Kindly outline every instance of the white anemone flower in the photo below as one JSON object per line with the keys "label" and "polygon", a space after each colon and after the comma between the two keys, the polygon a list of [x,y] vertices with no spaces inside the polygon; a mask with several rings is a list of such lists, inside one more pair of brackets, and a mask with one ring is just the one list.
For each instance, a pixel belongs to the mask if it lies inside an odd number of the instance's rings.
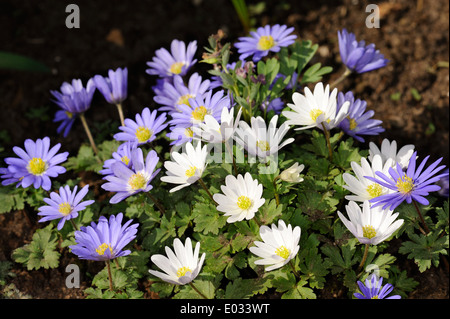
{"label": "white anemone flower", "polygon": [[166,169],[166,176],[161,177],[161,181],[174,184],[181,184],[173,188],[168,192],[174,192],[179,190],[194,183],[201,178],[206,166],[206,159],[208,154],[207,145],[201,146],[200,141],[195,148],[190,141],[185,144],[185,152],[180,153],[176,152],[172,152],[171,155],[172,161],[165,161],[164,166]]}
{"label": "white anemone flower", "polygon": [[150,269],[149,272],[153,275],[169,283],[179,285],[184,285],[194,280],[201,270],[206,255],[204,252],[199,260],[200,243],[198,241],[194,251],[192,246],[191,239],[187,238],[184,246],[180,239],[176,238],[173,243],[174,253],[169,247],[165,247],[166,256],[159,254],[151,256],[151,261],[165,273]]}
{"label": "white anemone flower", "polygon": [[402,169],[406,169],[411,157],[414,152],[415,146],[411,144],[405,145],[397,151],[397,143],[394,139],[391,143],[388,139],[383,139],[380,149],[375,143],[371,142],[369,144],[369,154],[368,159],[372,162],[375,155],[380,155],[382,159],[383,164],[389,159],[393,160],[391,163],[392,167],[396,167],[396,163],[399,163]]}
{"label": "white anemone flower", "polygon": [[282,115],[289,119],[285,122],[289,125],[302,126],[294,129],[296,130],[301,130],[316,127],[323,130],[323,124],[326,130],[330,130],[338,125],[348,114],[350,102],[346,101],[337,113],[337,94],[338,92],[336,88],[330,93],[329,84],[324,88],[323,83],[319,82],[315,86],[313,94],[307,86],[304,90],[305,96],[295,91],[292,96],[293,103],[286,103],[293,111],[283,111]]}
{"label": "white anemone flower", "polygon": [[242,108],[239,109],[238,114],[234,118],[234,110],[233,106],[229,111],[227,107],[223,107],[221,115],[220,124],[214,117],[210,115],[205,115],[204,122],[200,123],[196,126],[192,127],[194,133],[194,137],[200,138],[202,140],[209,143],[223,143],[227,142],[231,138],[232,138],[237,128],[242,112]]}
{"label": "white anemone flower", "polygon": [[277,154],[279,150],[286,145],[293,142],[295,138],[289,138],[281,143],[282,140],[290,128],[285,122],[278,128],[276,127],[278,118],[278,115],[274,115],[270,121],[268,127],[262,117],[251,117],[251,127],[244,121],[239,121],[239,126],[236,131],[235,139],[238,144],[245,148],[250,155],[265,158],[272,155]]}
{"label": "white anemone flower", "polygon": [[237,221],[248,220],[254,217],[259,208],[264,204],[265,200],[262,196],[263,190],[262,184],[259,184],[258,180],[252,178],[251,174],[247,172],[244,177],[240,174],[236,177],[229,175],[225,178],[225,185],[220,186],[223,194],[214,194],[213,196],[214,200],[218,203],[217,210],[225,213],[224,216],[230,216],[227,220],[228,223],[232,223]]}
{"label": "white anemone flower", "polygon": [[283,171],[279,176],[280,179],[286,182],[295,183],[299,183],[303,181],[304,180],[300,175],[300,174],[303,170],[305,166],[303,164],[299,165],[298,161],[291,166]]}
{"label": "white anemone flower", "polygon": [[396,220],[399,214],[400,213],[393,213],[393,211],[388,209],[383,210],[381,206],[371,207],[369,201],[364,201],[362,210],[360,206],[353,201],[350,201],[346,208],[349,219],[345,218],[343,214],[338,211],[338,216],[351,233],[357,238],[360,243],[376,245],[382,242],[391,236],[394,232],[400,228],[404,221],[403,219]]}
{"label": "white anemone flower", "polygon": [[296,226],[293,230],[291,225],[286,226],[285,222],[283,220],[279,220],[278,227],[273,223],[270,228],[264,225],[260,227],[260,236],[263,241],[256,241],[253,243],[257,246],[249,248],[252,253],[262,258],[255,261],[255,264],[260,265],[271,265],[265,268],[266,271],[270,271],[284,266],[292,259],[296,256],[299,250],[299,242],[301,234],[301,230],[299,226]]}
{"label": "white anemone flower", "polygon": [[343,179],[346,184],[342,187],[354,194],[350,195],[346,195],[345,198],[352,201],[363,202],[391,192],[389,189],[377,183],[372,181],[365,177],[366,175],[377,179],[376,172],[380,170],[383,174],[387,174],[393,160],[389,159],[383,164],[382,157],[378,154],[373,157],[371,164],[366,158],[361,158],[361,165],[355,162],[351,162],[351,166],[355,176],[349,173],[343,173]]}

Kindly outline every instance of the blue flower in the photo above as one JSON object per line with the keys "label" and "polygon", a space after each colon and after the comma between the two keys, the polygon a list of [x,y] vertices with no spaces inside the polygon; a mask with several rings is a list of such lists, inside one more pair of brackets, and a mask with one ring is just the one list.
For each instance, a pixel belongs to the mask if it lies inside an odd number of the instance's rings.
{"label": "blue flower", "polygon": [[103,169],[99,171],[100,174],[105,175],[110,175],[114,173],[111,168],[112,164],[119,162],[125,164],[128,168],[132,168],[131,155],[132,151],[137,148],[137,142],[128,141],[121,144],[117,149],[117,151],[112,153],[112,158],[104,161]]}
{"label": "blue flower", "polygon": [[416,169],[416,152],[414,152],[410,159],[406,172],[402,169],[401,165],[397,163],[396,169],[391,167],[388,172],[391,176],[387,176],[379,171],[375,174],[382,179],[378,179],[368,176],[364,176],[366,178],[392,190],[394,192],[370,199],[370,203],[374,203],[372,207],[383,205],[383,209],[389,207],[393,210],[405,200],[409,205],[413,200],[423,205],[428,205],[429,201],[424,196],[429,195],[429,192],[437,191],[442,188],[436,184],[443,176],[448,176],[448,172],[434,176],[438,172],[445,168],[445,165],[437,166],[442,161],[442,157],[430,165],[427,169],[423,170],[429,157],[428,155]]}
{"label": "blue flower", "polygon": [[259,27],[255,32],[250,32],[251,37],[240,37],[235,46],[240,54],[239,60],[243,60],[252,55],[253,55],[253,61],[256,62],[268,55],[269,52],[279,52],[281,47],[286,47],[294,43],[297,36],[290,33],[294,31],[293,27],[289,28],[285,25],[279,25],[277,24],[273,26],[267,25],[263,27]]}
{"label": "blue flower", "polygon": [[346,29],[342,29],[342,33],[338,31],[339,48],[342,61],[350,70],[358,73],[362,73],[374,70],[386,66],[389,60],[385,59],[383,54],[379,53],[379,50],[376,50],[374,44],[365,45],[365,41],[356,41],[355,35],[352,33],[348,33]]}
{"label": "blue flower", "polygon": [[79,231],[75,231],[75,237],[76,245],[69,246],[72,252],[81,259],[100,261],[104,261],[128,255],[132,252],[129,250],[123,250],[125,246],[131,242],[136,236],[138,224],[131,224],[132,220],[127,221],[123,226],[122,224],[123,214],[119,213],[117,216],[111,215],[109,220],[103,216],[100,217],[97,225],[93,221],[90,226],[85,227],[81,227]]}
{"label": "blue flower", "polygon": [[113,174],[105,176],[105,178],[108,182],[100,186],[107,191],[116,192],[116,193],[110,200],[110,204],[115,204],[131,196],[140,192],[149,192],[153,187],[150,183],[157,174],[159,173],[160,169],[155,170],[156,166],[158,163],[159,159],[155,151],[153,149],[148,153],[144,163],[143,151],[139,148],[135,148],[131,153],[131,162],[132,168],[126,167],[128,166],[121,162],[112,163],[111,168]]}
{"label": "blue flower", "polygon": [[394,295],[387,297],[393,289],[393,285],[389,284],[382,286],[383,278],[381,277],[379,278],[375,275],[370,275],[365,281],[365,285],[359,280],[357,283],[360,289],[361,293],[354,293],[354,296],[359,299],[401,299],[400,295]]}
{"label": "blue flower", "polygon": [[44,198],[43,201],[49,205],[39,207],[39,216],[45,216],[38,221],[40,222],[44,222],[49,220],[60,219],[57,227],[58,231],[62,229],[66,220],[69,220],[78,216],[78,212],[83,210],[94,202],[94,200],[81,201],[86,195],[88,191],[89,185],[84,186],[77,194],[78,185],[74,187],[72,192],[67,184],[65,187],[59,187],[59,194],[55,192],[50,192],[50,198]]}
{"label": "blue flower", "polygon": [[104,77],[100,75],[95,75],[93,80],[97,88],[102,94],[108,103],[113,104],[119,104],[127,98],[127,84],[128,72],[127,67],[123,69],[119,68],[116,70],[108,70],[108,77]]}
{"label": "blue flower", "polygon": [[71,84],[64,82],[60,88],[61,92],[52,90],[50,92],[55,98],[54,102],[64,110],[70,113],[75,114],[83,113],[90,108],[93,95],[96,89],[93,79],[89,79],[86,85],[86,88],[83,88],[82,81],[78,79],[74,79]]}
{"label": "blue flower", "polygon": [[380,133],[386,131],[380,125],[383,121],[371,119],[371,118],[375,113],[372,109],[366,112],[367,102],[359,99],[355,99],[352,92],[348,91],[345,95],[341,92],[338,93],[337,104],[337,114],[341,107],[346,101],[350,102],[348,114],[342,121],[339,126],[345,133],[363,143],[365,139],[358,135],[377,135]]}
{"label": "blue flower", "polygon": [[53,122],[61,122],[61,123],[57,129],[57,133],[60,134],[64,129],[63,136],[66,137],[70,131],[72,126],[75,121],[77,115],[64,110],[58,110],[55,114],[55,116]]}
{"label": "blue flower", "polygon": [[24,189],[32,185],[37,189],[41,187],[45,190],[49,191],[52,183],[50,178],[54,178],[61,174],[67,171],[63,166],[57,165],[67,160],[68,152],[57,154],[61,146],[59,143],[50,148],[50,140],[48,136],[35,141],[28,139],[24,142],[25,150],[17,146],[13,147],[14,153],[20,158],[11,157],[5,158],[5,163],[8,164],[7,171],[4,168],[2,171],[3,177],[2,185],[8,185],[17,182],[16,187],[22,186]]}
{"label": "blue flower", "polygon": [[441,196],[445,197],[449,197],[449,177],[448,172],[449,174],[449,169],[447,168],[444,173],[448,174],[447,175],[443,177],[439,182],[438,180],[438,185],[442,187],[441,188],[438,192]]}

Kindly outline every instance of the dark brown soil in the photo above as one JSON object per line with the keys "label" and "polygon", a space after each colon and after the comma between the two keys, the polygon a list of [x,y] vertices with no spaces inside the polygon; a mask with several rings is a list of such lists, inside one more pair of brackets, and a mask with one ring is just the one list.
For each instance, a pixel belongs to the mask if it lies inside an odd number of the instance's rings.
{"label": "dark brown soil", "polygon": [[[2,50],[26,55],[40,61],[52,69],[51,74],[10,71],[0,71],[0,108],[3,112],[0,118],[1,144],[7,153],[15,145],[22,145],[26,138],[36,139],[51,135],[53,143],[61,142],[64,149],[74,155],[87,138],[81,126],[76,124],[67,139],[56,135],[57,124],[50,122],[57,108],[51,101],[50,90],[57,90],[63,82],[76,78],[87,79],[96,74],[106,74],[107,70],[127,66],[129,70],[129,96],[125,104],[125,116],[131,116],[145,107],[154,105],[151,87],[155,80],[145,73],[145,62],[150,61],[158,48],[168,46],[173,38],[187,41],[198,40],[198,59],[201,59],[201,48],[207,45],[207,37],[223,29],[231,40],[243,35],[241,26],[230,1],[222,0],[163,1],[148,0],[114,1],[95,1],[77,0],[81,13],[81,29],[66,29],[66,1],[19,1],[5,0],[0,3],[0,35]],[[391,61],[386,68],[351,77],[339,85],[340,91],[352,90],[356,96],[368,102],[368,107],[376,112],[375,118],[382,119],[386,132],[380,136],[369,140],[379,143],[383,138],[396,139],[399,145],[414,144],[421,158],[431,154],[431,159],[443,158],[447,167],[449,160],[449,4],[447,0],[423,1],[419,0],[375,1],[348,0],[338,1],[285,1],[267,1],[265,10],[256,17],[258,25],[281,23],[294,26],[299,37],[320,44],[317,61],[334,67],[336,72],[323,80],[330,83],[344,71],[340,61],[336,32],[345,27],[359,38],[374,44]],[[19,291],[33,298],[85,298],[81,290],[65,288],[65,268],[29,271],[15,263],[12,271],[16,275],[11,281]],[[33,212],[24,210],[0,215],[0,261],[11,261],[11,251],[29,242],[38,224]],[[423,299],[448,299],[449,274],[441,268],[433,268],[420,274],[413,262],[405,259],[402,266],[420,284],[408,298]],[[116,118],[116,111],[97,95],[88,114],[89,121],[100,122]],[[379,4],[382,26],[378,29],[365,28],[366,6],[369,2]],[[63,264],[67,264],[75,257],[62,251]],[[32,115],[35,108],[44,110],[39,119]],[[81,289],[89,286],[89,278],[82,278]],[[197,65],[197,71],[207,70],[205,65]],[[412,89],[417,90],[421,98],[413,97]],[[247,1],[253,5],[258,1]]]}

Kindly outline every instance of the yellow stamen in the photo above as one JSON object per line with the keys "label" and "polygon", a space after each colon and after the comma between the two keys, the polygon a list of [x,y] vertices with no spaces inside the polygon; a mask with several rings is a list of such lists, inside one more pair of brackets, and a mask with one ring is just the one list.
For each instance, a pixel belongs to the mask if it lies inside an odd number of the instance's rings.
{"label": "yellow stamen", "polygon": [[187,177],[193,177],[195,175],[197,168],[195,166],[191,166],[185,173]]}
{"label": "yellow stamen", "polygon": [[283,259],[287,259],[289,257],[290,253],[290,251],[283,245],[281,246],[277,249],[276,248],[275,254],[283,258]]}
{"label": "yellow stamen", "polygon": [[196,108],[192,111],[192,118],[195,120],[199,121],[203,121],[205,116],[207,115],[207,111],[208,111],[206,107],[204,106],[200,106]]}
{"label": "yellow stamen", "polygon": [[72,210],[72,209],[71,205],[67,202],[66,202],[59,204],[58,209],[58,210],[62,215],[66,216],[70,214]]}
{"label": "yellow stamen", "polygon": [[237,205],[240,209],[245,210],[250,209],[253,204],[252,200],[249,197],[245,196],[239,196],[237,200]]}
{"label": "yellow stamen", "polygon": [[312,120],[313,120],[315,123],[317,119],[322,113],[323,115],[323,111],[319,109],[314,109],[310,111],[310,115]]}
{"label": "yellow stamen", "polygon": [[145,188],[147,180],[146,180],[145,176],[141,173],[136,173],[131,176],[128,181],[128,184],[132,190],[136,190]]}
{"label": "yellow stamen", "polygon": [[177,277],[181,277],[185,276],[187,272],[193,273],[192,272],[192,270],[190,268],[186,267],[180,267],[177,271]]}
{"label": "yellow stamen", "polygon": [[381,186],[382,185],[380,185],[376,183],[371,183],[366,189],[366,190],[372,199],[373,198],[378,197],[382,195],[383,190]]}
{"label": "yellow stamen", "polygon": [[186,137],[193,137],[193,132],[192,128],[187,128],[186,127],[185,132]]}
{"label": "yellow stamen", "polygon": [[111,256],[113,254],[113,250],[110,244],[102,243],[104,244],[99,245],[97,249],[96,248],[96,253],[97,251],[98,255],[104,255],[105,252],[108,248],[110,251]]}
{"label": "yellow stamen", "polygon": [[65,110],[65,114],[66,114],[68,118],[72,118],[73,117],[73,113],[66,111]]}
{"label": "yellow stamen", "polygon": [[27,168],[28,172],[34,175],[41,175],[45,172],[47,167],[46,162],[44,162],[41,158],[37,158],[33,157],[29,162]]}
{"label": "yellow stamen", "polygon": [[263,51],[271,49],[275,44],[275,42],[272,36],[268,35],[270,36],[261,36],[258,42],[257,47],[258,49]]}
{"label": "yellow stamen", "polygon": [[189,101],[190,98],[195,98],[195,95],[190,94],[186,94],[182,96],[177,100],[176,104],[179,105],[183,104],[189,106],[190,106]]}
{"label": "yellow stamen", "polygon": [[379,299],[378,295],[374,295],[376,296],[371,297],[371,299]]}
{"label": "yellow stamen", "polygon": [[256,144],[257,146],[258,147],[259,147],[261,151],[265,152],[270,150],[270,144],[266,141],[262,141],[258,140]]}
{"label": "yellow stamen", "polygon": [[183,62],[176,62],[172,64],[169,70],[171,73],[176,74],[180,74],[185,63]]}
{"label": "yellow stamen", "polygon": [[362,227],[363,232],[363,236],[368,239],[374,238],[376,236],[376,232],[373,226],[369,225],[367,225]]}
{"label": "yellow stamen", "polygon": [[139,143],[143,143],[147,141],[151,138],[152,134],[151,130],[146,127],[140,126],[139,126],[136,131],[135,135],[138,140]]}
{"label": "yellow stamen", "polygon": [[358,125],[355,119],[348,117],[347,118],[349,121],[349,128],[350,130],[354,130],[357,126]]}
{"label": "yellow stamen", "polygon": [[126,165],[128,165],[130,160],[127,156],[123,156],[121,159],[122,162]]}
{"label": "yellow stamen", "polygon": [[398,179],[396,185],[397,189],[403,194],[407,194],[411,192],[414,188],[414,183],[412,179],[406,175],[405,176]]}

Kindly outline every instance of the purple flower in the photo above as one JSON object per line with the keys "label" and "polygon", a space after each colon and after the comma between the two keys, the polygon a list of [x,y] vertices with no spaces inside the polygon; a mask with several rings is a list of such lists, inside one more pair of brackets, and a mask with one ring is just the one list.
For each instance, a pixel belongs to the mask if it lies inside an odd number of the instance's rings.
{"label": "purple flower", "polygon": [[268,99],[264,102],[262,104],[260,107],[260,108],[263,112],[265,108],[266,110],[266,112],[274,111],[276,115],[277,114],[280,114],[283,109],[285,105],[281,98],[276,98],[269,102]]}
{"label": "purple flower", "polygon": [[95,75],[93,80],[97,88],[102,94],[108,103],[113,104],[119,104],[126,99],[127,95],[127,82],[128,72],[127,67],[123,69],[119,68],[115,71],[111,70],[108,71],[108,77],[104,77],[100,75]]}
{"label": "purple flower", "polygon": [[150,68],[146,70],[146,73],[153,75],[157,75],[161,77],[171,77],[175,75],[184,76],[192,65],[198,61],[194,58],[197,48],[197,42],[195,41],[189,43],[186,50],[185,42],[174,39],[171,44],[171,52],[164,48],[158,49],[155,53],[156,57],[154,57],[152,61],[146,63]]}
{"label": "purple flower", "polygon": [[166,119],[166,113],[163,113],[157,117],[157,111],[150,112],[149,108],[144,108],[142,114],[135,114],[135,121],[127,118],[124,121],[125,126],[118,127],[123,131],[114,135],[114,138],[119,141],[127,141],[136,142],[140,145],[151,142],[155,139],[157,134],[167,127],[168,124],[165,124]]}
{"label": "purple flower", "polygon": [[111,167],[113,163],[118,163],[116,162],[124,163],[128,168],[132,168],[131,155],[132,151],[137,148],[137,142],[128,141],[123,143],[118,147],[117,151],[112,154],[112,158],[104,161],[103,169],[99,171],[100,174],[105,175],[109,175],[113,174]]}
{"label": "purple flower", "polygon": [[352,33],[348,33],[346,29],[342,29],[342,33],[338,31],[338,36],[339,48],[342,61],[350,70],[358,73],[362,73],[377,69],[386,66],[389,60],[385,59],[383,54],[379,53],[379,50],[375,50],[375,45],[373,44],[365,45],[365,41],[356,41],[355,35]]}
{"label": "purple flower", "polygon": [[398,162],[396,168],[389,168],[390,177],[379,171],[375,174],[382,179],[378,179],[368,176],[364,176],[366,178],[392,190],[394,192],[370,199],[370,203],[374,203],[372,207],[383,205],[383,209],[388,207],[392,210],[401,204],[405,200],[409,205],[413,200],[423,205],[428,205],[429,201],[425,197],[431,192],[440,190],[442,188],[435,183],[445,176],[448,176],[448,172],[435,176],[436,173],[445,168],[445,165],[436,167],[442,161],[442,157],[429,166],[427,169],[423,170],[429,157],[428,155],[416,169],[416,152],[414,152],[410,160],[405,173]]}
{"label": "purple flower", "polygon": [[192,142],[194,134],[193,130],[191,125],[177,125],[171,127],[171,132],[166,135],[172,141],[169,145],[175,145],[177,146],[185,144],[187,142]]}
{"label": "purple flower", "polygon": [[105,216],[100,216],[98,224],[92,222],[90,226],[85,227],[81,227],[79,231],[75,231],[75,240],[77,244],[69,246],[73,253],[81,259],[100,261],[104,261],[128,255],[132,252],[129,250],[123,250],[125,246],[131,242],[136,236],[138,224],[131,224],[132,220],[127,221],[122,227],[123,214],[119,212],[118,216],[110,215],[109,222]]}
{"label": "purple flower", "polygon": [[277,24],[273,26],[267,25],[263,27],[259,27],[255,32],[250,32],[250,37],[240,37],[235,46],[240,54],[239,60],[243,60],[252,55],[253,55],[253,61],[256,62],[268,55],[269,52],[279,52],[281,47],[286,47],[294,43],[297,36],[290,33],[294,31],[293,27],[289,28],[285,25],[279,25]]}
{"label": "purple flower", "polygon": [[96,89],[93,79],[89,79],[87,83],[86,88],[83,88],[82,81],[78,79],[74,79],[71,84],[64,82],[60,88],[61,92],[55,91],[50,91],[55,98],[54,102],[64,110],[70,113],[75,114],[83,113],[89,109],[92,101],[93,95]]}
{"label": "purple flower", "polygon": [[449,177],[448,172],[449,174],[449,170],[448,168],[443,172],[447,174],[445,177],[444,175],[442,179],[438,181],[438,185],[442,187],[441,188],[438,192],[441,196],[445,197],[449,197]]}
{"label": "purple flower", "polygon": [[178,108],[179,104],[185,104],[189,106],[189,99],[205,93],[208,89],[210,85],[210,80],[206,80],[202,82],[202,77],[198,73],[194,73],[189,79],[187,86],[185,85],[182,77],[176,74],[173,78],[173,83],[165,82],[162,89],[155,88],[155,94],[154,101],[162,106],[158,109],[161,111],[166,111],[170,114],[174,112],[180,112]]}
{"label": "purple flower", "polygon": [[35,141],[28,139],[24,142],[25,150],[17,146],[13,147],[14,153],[20,158],[11,157],[5,158],[5,163],[8,164],[7,170],[2,170],[3,177],[2,185],[8,185],[17,182],[16,187],[23,186],[21,187],[26,188],[33,184],[34,188],[38,189],[42,186],[43,189],[49,191],[51,187],[51,178],[57,177],[58,175],[66,172],[65,167],[57,165],[67,160],[68,152],[57,154],[61,146],[59,143],[50,149],[50,141],[49,137],[42,138]]}
{"label": "purple flower", "polygon": [[160,169],[155,170],[157,164],[159,159],[155,151],[153,149],[148,153],[144,163],[143,151],[139,148],[137,148],[131,152],[131,161],[132,169],[128,167],[124,163],[120,162],[113,163],[111,166],[112,174],[105,177],[108,182],[100,186],[107,191],[116,192],[116,193],[110,200],[110,204],[115,204],[137,193],[150,191],[153,187],[150,183],[157,174],[159,173]]}
{"label": "purple flower", "polygon": [[358,135],[377,135],[380,133],[386,131],[380,125],[383,121],[371,119],[375,112],[372,109],[366,112],[367,102],[359,99],[355,99],[352,92],[350,91],[345,94],[339,92],[337,100],[337,114],[341,107],[346,101],[350,102],[348,114],[342,121],[339,126],[345,133],[363,143],[365,139]]}
{"label": "purple flower", "polygon": [[38,216],[45,216],[38,221],[40,222],[44,222],[49,220],[60,219],[57,227],[58,231],[62,229],[66,220],[69,220],[78,216],[78,212],[84,210],[87,206],[93,204],[94,200],[81,201],[86,195],[88,191],[89,185],[84,186],[77,194],[78,185],[74,187],[72,192],[67,184],[65,187],[60,187],[59,194],[55,192],[50,192],[50,198],[43,198],[44,202],[48,204],[48,206],[40,206]]}
{"label": "purple flower", "polygon": [[393,285],[387,284],[382,287],[383,277],[378,278],[376,275],[370,275],[365,281],[365,285],[359,280],[357,283],[360,289],[361,293],[354,293],[354,296],[359,299],[401,299],[400,295],[395,295],[388,297],[389,293],[393,290]]}
{"label": "purple flower", "polygon": [[64,130],[63,136],[66,137],[70,131],[71,128],[75,120],[77,115],[64,110],[58,110],[55,114],[55,118],[54,118],[53,122],[61,122],[61,123],[57,129],[57,133],[59,134]]}

